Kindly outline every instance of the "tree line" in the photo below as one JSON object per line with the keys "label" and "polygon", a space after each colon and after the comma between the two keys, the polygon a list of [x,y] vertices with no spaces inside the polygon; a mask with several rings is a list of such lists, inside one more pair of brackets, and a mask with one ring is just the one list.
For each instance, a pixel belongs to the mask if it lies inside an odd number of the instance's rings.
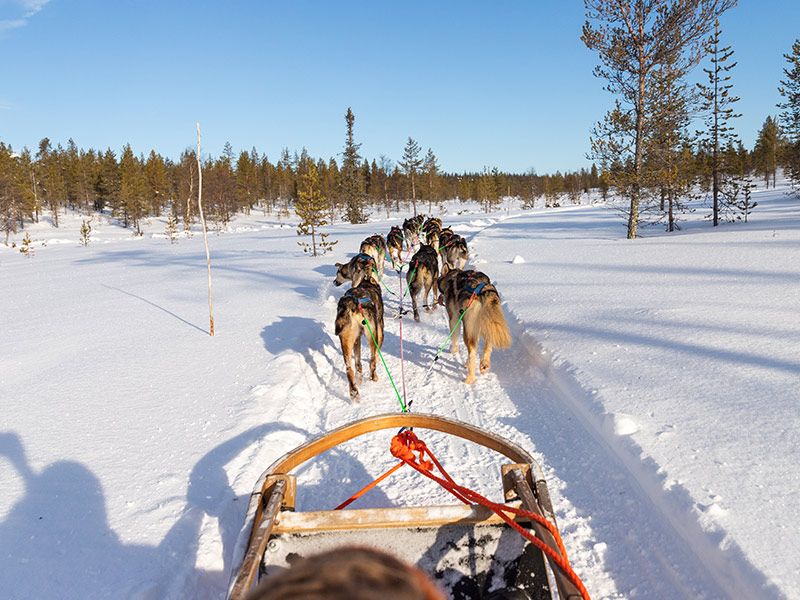
{"label": "tree line", "polygon": [[[260,210],[267,214],[288,215],[298,200],[312,167],[318,193],[328,221],[364,222],[373,212],[389,215],[405,210],[433,212],[434,206],[448,199],[481,202],[487,211],[499,205],[505,196],[523,197],[529,206],[542,196],[548,206],[557,205],[559,196],[566,193],[573,198],[599,185],[600,179],[596,168],[547,175],[506,173],[490,167],[479,172],[443,173],[431,148],[423,154],[418,143],[409,137],[401,160],[395,162],[383,155],[373,160],[361,158],[351,130],[340,160],[311,157],[305,148],[298,153],[284,149],[275,163],[255,149],[235,153],[227,142],[220,155],[202,158],[204,204],[210,219],[224,226],[238,213]],[[188,229],[197,218],[196,204],[198,175],[195,150],[187,149],[175,161],[152,150],[146,155],[134,153],[129,143],[120,152],[79,148],[71,138],[65,147],[43,138],[34,152],[25,147],[19,152],[0,141],[0,222],[6,237],[23,228],[26,222],[37,222],[46,209],[55,228],[66,209],[88,213],[105,211],[139,234],[143,219],[167,214]],[[352,129],[353,114],[348,108],[348,127]]]}

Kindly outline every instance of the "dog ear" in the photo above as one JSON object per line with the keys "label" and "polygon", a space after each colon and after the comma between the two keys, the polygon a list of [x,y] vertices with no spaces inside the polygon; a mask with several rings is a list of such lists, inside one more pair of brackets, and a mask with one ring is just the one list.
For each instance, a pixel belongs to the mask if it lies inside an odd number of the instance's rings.
{"label": "dog ear", "polygon": [[336,264],[335,262],[335,265],[337,269],[341,267],[342,265],[342,264],[337,262]]}

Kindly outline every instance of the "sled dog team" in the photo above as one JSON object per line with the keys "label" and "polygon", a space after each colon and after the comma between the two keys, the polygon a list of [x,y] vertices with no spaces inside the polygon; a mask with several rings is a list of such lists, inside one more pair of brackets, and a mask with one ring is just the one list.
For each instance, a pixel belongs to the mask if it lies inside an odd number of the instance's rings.
{"label": "sled dog team", "polygon": [[[384,339],[384,309],[381,287],[386,260],[399,269],[403,263],[401,255],[404,249],[415,250],[406,268],[406,278],[415,321],[420,321],[418,298],[422,291],[422,306],[428,313],[441,304],[446,308],[450,330],[454,329],[460,318],[463,339],[468,351],[466,384],[475,382],[475,365],[480,339],[483,343],[479,369],[482,374],[490,369],[492,348],[508,348],[511,344],[511,336],[501,308],[499,293],[486,274],[473,270],[463,270],[468,258],[467,241],[448,227],[443,229],[441,219],[419,215],[405,220],[402,227],[393,226],[385,239],[381,234],[372,235],[362,242],[358,253],[346,263],[336,263],[335,285],[340,286],[349,281],[352,285],[339,300],[334,331],[340,340],[349,384],[350,398],[355,401],[360,397],[357,386],[362,376],[361,355],[362,335],[370,349],[370,378],[377,381],[377,356]],[[450,350],[457,355],[459,332],[454,330]]]}

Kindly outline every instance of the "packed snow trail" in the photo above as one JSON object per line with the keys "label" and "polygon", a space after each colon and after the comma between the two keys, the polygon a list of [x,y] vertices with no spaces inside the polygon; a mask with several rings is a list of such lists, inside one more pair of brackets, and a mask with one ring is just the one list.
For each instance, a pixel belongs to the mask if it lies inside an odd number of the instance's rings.
{"label": "packed snow trail", "polygon": [[[475,386],[465,386],[464,346],[458,359],[446,352],[426,378],[428,367],[449,330],[443,308],[423,313],[418,324],[408,314],[404,319],[405,384],[415,411],[451,416],[499,434],[532,451],[546,470],[559,521],[574,568],[585,579],[595,598],[631,597],[668,598],[772,597],[755,582],[761,576],[733,550],[722,553],[701,531],[694,517],[679,514],[670,493],[662,490],[634,456],[618,451],[587,414],[592,399],[566,370],[555,369],[523,327],[508,313],[516,343],[511,350],[495,352],[492,372],[479,378]],[[323,310],[314,339],[323,343],[304,357],[295,354],[295,369],[323,389],[301,386],[301,395],[288,397],[287,405],[317,413],[323,431],[368,415],[399,410],[389,379],[379,367],[379,382],[363,379],[360,403],[350,404],[341,354],[333,329],[337,298],[343,290],[320,287]],[[299,510],[330,509],[394,463],[388,452],[389,434],[377,434],[355,441],[300,471]],[[467,443],[426,432],[426,439],[456,480],[485,494],[499,498],[499,459]],[[433,484],[401,471],[357,503],[356,507],[408,504],[450,503],[452,499]],[[383,294],[386,307],[384,354],[391,373],[400,374],[398,320],[391,318],[397,307],[394,294]],[[397,275],[387,268],[385,282],[399,293]],[[357,250],[359,239],[357,235],[342,242]],[[332,281],[334,267],[318,269]],[[503,279],[493,279],[503,295]],[[490,264],[477,265],[493,276]],[[321,401],[309,407],[309,395]],[[476,230],[492,223],[477,223]],[[284,408],[277,417],[287,419]],[[308,421],[306,416],[287,418]]]}

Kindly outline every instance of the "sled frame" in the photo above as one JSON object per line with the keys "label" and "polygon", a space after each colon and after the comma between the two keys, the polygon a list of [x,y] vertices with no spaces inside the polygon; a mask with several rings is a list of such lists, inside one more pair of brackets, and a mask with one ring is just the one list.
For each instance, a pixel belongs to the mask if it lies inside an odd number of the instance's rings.
{"label": "sled frame", "polygon": [[[457,524],[494,524],[500,519],[482,506],[402,507],[297,513],[280,511],[294,511],[297,481],[291,471],[311,459],[347,441],[372,432],[403,427],[433,430],[449,434],[483,446],[505,456],[512,463],[502,465],[502,480],[506,501],[518,500],[524,509],[542,516],[557,527],[549,494],[541,467],[524,449],[500,437],[468,424],[431,414],[391,413],[358,420],[310,440],[279,458],[261,475],[250,497],[245,523],[238,547],[242,546],[244,531],[249,530],[243,557],[235,557],[235,568],[229,591],[229,600],[243,600],[252,588],[271,536],[278,534],[366,529],[406,528],[415,526],[440,527]],[[579,592],[555,564],[551,563],[549,572],[559,592],[559,597],[565,599],[580,598]],[[532,529],[539,538],[559,554],[558,546],[548,530],[537,523],[519,519]],[[544,554],[537,550],[539,563],[544,563]]]}

